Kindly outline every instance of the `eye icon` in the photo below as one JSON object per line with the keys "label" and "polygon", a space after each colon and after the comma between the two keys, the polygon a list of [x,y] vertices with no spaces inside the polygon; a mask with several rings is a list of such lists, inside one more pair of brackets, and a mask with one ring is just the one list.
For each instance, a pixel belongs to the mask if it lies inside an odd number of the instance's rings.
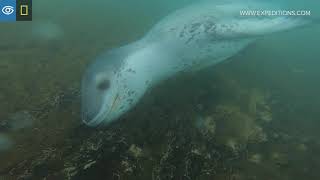
{"label": "eye icon", "polygon": [[2,13],[6,15],[9,15],[13,13],[14,11],[14,7],[12,6],[4,6],[2,9]]}

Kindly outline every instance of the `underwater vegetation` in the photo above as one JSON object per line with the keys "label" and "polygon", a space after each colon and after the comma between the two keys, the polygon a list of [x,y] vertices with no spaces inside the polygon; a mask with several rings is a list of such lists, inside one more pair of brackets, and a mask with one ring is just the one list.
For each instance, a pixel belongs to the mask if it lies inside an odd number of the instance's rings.
{"label": "underwater vegetation", "polygon": [[[19,163],[1,168],[1,176],[16,179],[95,179],[151,179],[155,180],[170,179],[198,179],[245,180],[257,177],[261,179],[282,179],[287,176],[306,177],[314,178],[318,176],[314,168],[309,163],[309,152],[320,150],[320,143],[312,138],[298,137],[286,133],[280,129],[268,129],[276,120],[277,115],[273,114],[273,103],[277,97],[268,91],[257,88],[243,87],[236,80],[215,71],[215,78],[204,82],[192,82],[193,87],[182,93],[176,86],[178,81],[180,87],[190,87],[190,78],[198,78],[193,75],[188,76],[184,75],[167,81],[157,87],[144,98],[141,105],[131,112],[119,123],[113,124],[110,128],[98,129],[92,129],[73,121],[73,127],[58,130],[64,132],[63,139],[45,147],[37,148],[39,151],[25,160],[15,160]],[[44,124],[46,119],[58,112],[62,112],[66,109],[76,109],[78,105],[78,91],[69,90],[59,96],[61,100],[49,101],[50,109],[43,109],[34,114],[34,118],[44,120],[33,125],[33,127],[45,130],[48,126]],[[23,111],[18,113],[19,117],[31,118],[27,112]],[[177,97],[175,103],[166,103],[171,100],[173,96]],[[318,160],[314,159],[312,165],[319,164]],[[146,107],[152,107],[151,110],[145,111]],[[204,96],[207,100],[200,101]],[[210,98],[217,98],[211,102]],[[52,132],[51,136],[59,132]],[[162,88],[166,86],[172,89]],[[280,99],[276,101],[281,104]],[[300,169],[303,163],[304,168]]]}

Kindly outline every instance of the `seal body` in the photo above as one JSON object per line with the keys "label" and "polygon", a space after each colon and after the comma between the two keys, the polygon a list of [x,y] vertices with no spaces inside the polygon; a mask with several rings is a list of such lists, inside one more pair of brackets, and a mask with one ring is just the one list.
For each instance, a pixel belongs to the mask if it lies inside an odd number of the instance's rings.
{"label": "seal body", "polygon": [[260,8],[266,4],[217,4],[210,2],[206,3],[195,4],[180,10],[166,17],[158,23],[141,39],[128,45],[112,50],[108,51],[97,59],[88,69],[83,77],[82,88],[82,117],[84,122],[91,126],[96,126],[100,124],[108,124],[119,118],[123,114],[132,108],[140,99],[148,89],[157,83],[180,72],[196,71],[206,67],[214,65],[232,56],[244,48],[260,36],[275,32],[289,29],[306,24],[306,20],[281,17],[267,18],[245,17],[239,17],[239,11],[254,7]]}

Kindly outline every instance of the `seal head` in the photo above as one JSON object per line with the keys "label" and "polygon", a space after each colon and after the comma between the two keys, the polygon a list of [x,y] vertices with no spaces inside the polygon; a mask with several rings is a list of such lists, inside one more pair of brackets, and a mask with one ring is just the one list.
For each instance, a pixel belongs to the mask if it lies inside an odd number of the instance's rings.
{"label": "seal head", "polygon": [[[84,123],[90,126],[96,126],[102,123],[102,124],[106,125],[111,123],[130,108],[143,94],[147,88],[147,84],[142,79],[146,77],[143,70],[139,69],[141,66],[138,59],[142,60],[146,59],[145,54],[139,52],[145,52],[137,49],[141,49],[140,43],[134,43],[123,47],[107,51],[106,53],[97,58],[95,62],[89,66],[83,77],[82,82],[81,99],[82,97],[82,119]],[[137,59],[131,64],[129,59]]]}
{"label": "seal head", "polygon": [[89,66],[84,75],[82,81],[82,88],[81,92],[82,104],[82,118],[83,122],[90,126],[96,126],[102,122],[102,116],[105,116],[112,108],[112,103],[110,104],[109,102],[115,102],[117,99],[117,93],[115,90],[116,83],[116,78],[115,78],[123,60],[125,57],[124,48],[121,49],[111,50],[97,58],[95,62]]}

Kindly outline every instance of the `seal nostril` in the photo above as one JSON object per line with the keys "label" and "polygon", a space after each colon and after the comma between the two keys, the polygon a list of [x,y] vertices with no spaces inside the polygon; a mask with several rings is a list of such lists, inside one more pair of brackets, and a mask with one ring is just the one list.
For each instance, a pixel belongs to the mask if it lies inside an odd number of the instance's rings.
{"label": "seal nostril", "polygon": [[102,81],[98,83],[97,88],[100,90],[105,90],[109,88],[110,86],[110,81],[106,79],[102,80]]}

